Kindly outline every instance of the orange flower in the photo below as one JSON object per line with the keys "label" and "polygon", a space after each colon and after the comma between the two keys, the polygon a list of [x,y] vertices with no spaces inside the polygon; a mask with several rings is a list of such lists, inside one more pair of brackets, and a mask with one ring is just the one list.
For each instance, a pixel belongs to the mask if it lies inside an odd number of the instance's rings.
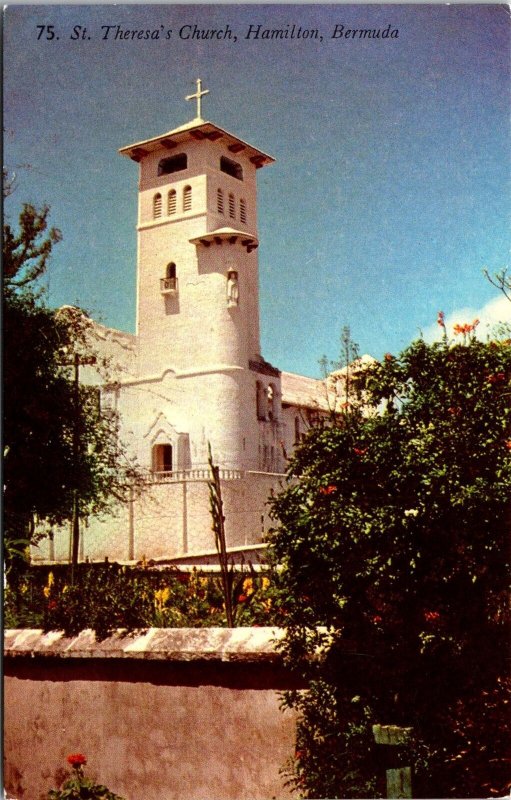
{"label": "orange flower", "polygon": [[479,324],[479,319],[474,319],[472,323],[466,323],[462,325],[458,324],[453,325],[453,329],[455,334],[468,334],[474,331]]}
{"label": "orange flower", "polygon": [[324,495],[328,495],[331,494],[336,491],[337,487],[334,485],[329,485],[326,487],[320,487],[319,492]]}
{"label": "orange flower", "polygon": [[387,361],[389,362],[394,360],[394,358],[392,354],[388,353],[386,353],[384,357],[385,361]]}

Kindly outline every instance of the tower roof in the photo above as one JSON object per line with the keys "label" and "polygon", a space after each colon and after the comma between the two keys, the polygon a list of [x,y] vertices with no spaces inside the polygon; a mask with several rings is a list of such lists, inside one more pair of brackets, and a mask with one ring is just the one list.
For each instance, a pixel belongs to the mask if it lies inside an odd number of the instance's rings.
{"label": "tower roof", "polygon": [[158,149],[164,148],[172,150],[190,140],[204,140],[215,141],[222,139],[231,153],[235,154],[243,152],[257,168],[273,163],[275,159],[211,122],[196,118],[190,122],[161,135],[125,146],[119,149],[120,154],[138,162],[146,155]]}

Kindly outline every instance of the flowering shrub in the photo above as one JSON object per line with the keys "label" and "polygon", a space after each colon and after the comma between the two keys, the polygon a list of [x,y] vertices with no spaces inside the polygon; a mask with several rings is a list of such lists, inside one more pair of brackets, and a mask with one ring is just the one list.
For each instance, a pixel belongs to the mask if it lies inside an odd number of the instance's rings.
{"label": "flowering shrub", "polygon": [[[296,758],[288,765],[288,780],[303,797],[384,797],[384,766],[370,730],[373,723],[409,726],[416,732],[407,761],[413,766],[413,797],[486,797],[506,795],[510,779],[508,718],[510,615],[507,603],[509,575],[509,525],[511,516],[511,347],[508,341],[481,342],[474,339],[475,322],[458,327],[462,339],[448,341],[443,313],[438,321],[446,332],[442,342],[430,345],[420,340],[394,359],[386,357],[358,378],[374,414],[363,417],[354,402],[336,423],[311,430],[291,461],[288,488],[273,501],[272,511],[279,524],[270,543],[276,560],[283,565],[282,584],[287,591],[288,637],[283,651],[288,663],[307,683],[308,691],[288,693],[284,701],[299,712]],[[327,626],[328,636],[317,632],[317,626]]]}
{"label": "flowering shrub", "polygon": [[[184,573],[172,568],[161,570],[148,567],[122,567],[116,564],[79,564],[75,569],[74,584],[71,583],[70,569],[65,566],[52,568],[49,572],[40,567],[33,567],[27,570],[18,591],[7,589],[5,600],[5,618],[9,627],[42,627],[46,630],[64,630],[67,635],[75,635],[85,628],[94,628],[98,639],[103,638],[115,629],[122,628],[130,630],[151,627],[206,627],[226,625],[224,599],[220,578],[198,572]],[[240,572],[232,572],[232,585],[234,623],[240,626],[285,624],[285,615],[277,571],[270,568],[263,574],[256,573],[247,566]]]}
{"label": "flowering shrub", "polygon": [[92,780],[84,775],[83,767],[87,762],[87,757],[80,753],[68,755],[67,761],[72,767],[72,773],[63,783],[60,789],[54,789],[50,790],[47,796],[49,800],[124,800],[120,796],[114,793],[104,786],[96,783]]}

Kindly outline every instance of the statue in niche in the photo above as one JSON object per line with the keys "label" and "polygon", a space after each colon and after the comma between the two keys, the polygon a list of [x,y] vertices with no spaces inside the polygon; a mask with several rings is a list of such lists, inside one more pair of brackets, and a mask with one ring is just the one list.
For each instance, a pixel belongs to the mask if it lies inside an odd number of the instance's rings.
{"label": "statue in niche", "polygon": [[235,270],[228,271],[227,280],[227,305],[230,307],[238,305],[239,299],[239,295],[238,274]]}

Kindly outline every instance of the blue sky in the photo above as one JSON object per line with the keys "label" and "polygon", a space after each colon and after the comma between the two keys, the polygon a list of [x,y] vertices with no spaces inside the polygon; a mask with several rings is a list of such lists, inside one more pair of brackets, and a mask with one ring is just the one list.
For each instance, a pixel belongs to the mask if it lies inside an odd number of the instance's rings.
{"label": "blue sky", "polygon": [[[17,174],[17,188],[6,204],[6,214],[14,221],[21,202],[52,205],[52,221],[64,233],[46,277],[50,304],[79,303],[106,324],[133,332],[135,316],[137,165],[117,154],[118,147],[168,131],[194,117],[194,109],[184,99],[200,76],[210,93],[203,102],[203,116],[274,156],[277,163],[258,172],[261,333],[263,357],[283,369],[316,376],[321,355],[336,358],[341,327],[348,325],[361,350],[377,357],[402,349],[421,331],[428,331],[441,308],[452,321],[511,317],[511,307],[482,276],[484,266],[492,273],[509,265],[510,161],[510,15],[503,5],[221,5],[9,6],[4,28],[4,160]],[[273,29],[294,25],[319,30],[324,40],[245,40],[250,24]],[[119,25],[124,29],[173,29],[171,40],[104,41],[101,25]],[[197,24],[203,30],[230,25],[238,41],[195,41],[178,38],[181,26]],[[331,38],[336,24],[351,29],[383,29],[389,24],[400,32],[397,39]],[[59,41],[38,40],[38,25],[53,25]],[[69,40],[75,25],[87,26],[88,40]]]}

